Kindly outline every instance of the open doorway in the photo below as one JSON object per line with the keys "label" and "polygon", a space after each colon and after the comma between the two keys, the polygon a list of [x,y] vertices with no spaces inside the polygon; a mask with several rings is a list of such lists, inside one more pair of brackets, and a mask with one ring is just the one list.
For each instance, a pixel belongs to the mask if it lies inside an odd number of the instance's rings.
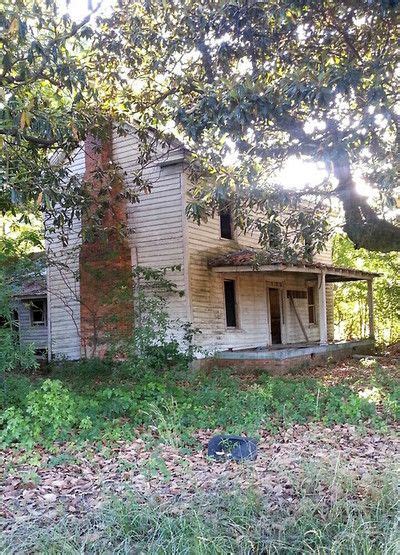
{"label": "open doorway", "polygon": [[270,315],[271,341],[273,345],[282,343],[281,328],[281,321],[280,298],[280,293],[279,289],[273,288],[268,289]]}

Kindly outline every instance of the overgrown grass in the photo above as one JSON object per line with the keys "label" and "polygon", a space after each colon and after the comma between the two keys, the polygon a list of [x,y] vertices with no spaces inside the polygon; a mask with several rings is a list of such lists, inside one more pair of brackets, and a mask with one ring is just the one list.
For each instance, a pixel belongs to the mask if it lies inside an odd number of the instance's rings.
{"label": "overgrown grass", "polygon": [[[0,543],[0,552],[9,555],[39,553],[54,554],[135,554],[164,555],[264,554],[397,555],[400,551],[400,512],[397,477],[394,471],[385,475],[356,473],[334,461],[317,463],[315,458],[301,461],[300,471],[291,472],[290,489],[260,486],[249,469],[248,478],[239,482],[215,481],[212,491],[184,491],[167,501],[168,495],[141,497],[128,489],[116,499],[107,498],[99,509],[84,508],[78,517],[64,512],[61,503],[49,518],[31,516],[7,521]],[[252,381],[242,381],[227,371],[202,372],[150,372],[138,374],[125,365],[111,365],[101,360],[78,364],[67,363],[53,368],[47,377],[8,376],[1,398],[0,440],[5,448],[28,448],[26,462],[43,451],[34,447],[41,444],[52,451],[46,466],[68,465],[76,453],[88,453],[98,445],[111,450],[104,442],[141,435],[155,454],[161,446],[148,444],[158,442],[179,447],[183,459],[193,445],[195,430],[220,428],[229,432],[254,434],[263,429],[273,432],[296,423],[321,422],[325,424],[346,423],[383,428],[399,419],[400,386],[396,379],[377,365],[372,368],[366,381],[328,385],[321,380],[302,377],[279,378],[263,375]],[[171,471],[162,458],[152,455],[140,469],[146,475],[165,475],[165,482],[172,480]],[[278,457],[269,473],[274,485],[286,484],[288,469]],[[28,476],[31,483],[38,477],[33,470]],[[67,450],[56,448],[63,441]]]}
{"label": "overgrown grass", "polygon": [[264,554],[273,553],[299,555],[304,553],[346,555],[371,554],[396,555],[400,550],[399,502],[395,484],[388,478],[377,477],[371,480],[372,486],[359,498],[355,487],[343,486],[336,475],[327,480],[315,473],[314,479],[305,478],[297,483],[291,498],[279,498],[273,493],[261,493],[255,489],[215,492],[207,496],[203,493],[193,495],[190,501],[175,499],[167,503],[153,498],[139,499],[131,492],[127,492],[123,500],[113,499],[100,510],[89,512],[82,518],[63,516],[57,523],[41,520],[17,523],[4,534],[1,552],[5,555],[32,553],[62,554],[96,553],[169,555]]}
{"label": "overgrown grass", "polygon": [[211,373],[177,372],[171,371],[162,373],[150,372],[137,375],[125,365],[113,366],[103,361],[90,361],[77,364],[65,363],[61,366],[54,367],[48,377],[31,380],[24,376],[8,376],[1,394],[0,442],[3,446],[32,447],[37,444],[48,445],[65,440],[84,441],[128,439],[136,434],[137,426],[163,441],[174,445],[190,443],[193,430],[220,428],[228,432],[254,434],[262,428],[272,432],[282,426],[318,421],[328,425],[340,423],[360,424],[365,423],[383,428],[386,423],[399,419],[400,413],[400,384],[378,366],[371,372],[370,383],[363,385],[362,390],[355,384],[326,385],[320,380],[308,378],[279,378],[265,375],[246,385],[228,372],[219,370]]}

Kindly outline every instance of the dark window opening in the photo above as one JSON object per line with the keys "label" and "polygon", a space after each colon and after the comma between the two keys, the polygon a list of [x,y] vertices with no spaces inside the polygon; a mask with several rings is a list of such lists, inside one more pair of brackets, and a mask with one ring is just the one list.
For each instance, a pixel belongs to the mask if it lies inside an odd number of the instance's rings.
{"label": "dark window opening", "polygon": [[225,308],[226,316],[226,323],[227,327],[237,327],[236,307],[235,288],[235,284],[234,280],[224,281]]}
{"label": "dark window opening", "polygon": [[309,287],[307,288],[308,310],[308,315],[309,323],[311,324],[315,324],[316,322],[316,315],[315,298],[315,294],[314,287]]}
{"label": "dark window opening", "polygon": [[221,238],[229,239],[233,239],[232,226],[232,222],[231,211],[228,209],[226,209],[220,212],[220,230]]}
{"label": "dark window opening", "polygon": [[46,301],[43,299],[39,299],[31,302],[29,306],[30,306],[30,317],[32,326],[46,326]]}
{"label": "dark window opening", "polygon": [[282,344],[281,329],[281,314],[280,295],[279,290],[274,288],[270,288],[269,291],[270,316],[271,336],[271,340],[272,344]]}

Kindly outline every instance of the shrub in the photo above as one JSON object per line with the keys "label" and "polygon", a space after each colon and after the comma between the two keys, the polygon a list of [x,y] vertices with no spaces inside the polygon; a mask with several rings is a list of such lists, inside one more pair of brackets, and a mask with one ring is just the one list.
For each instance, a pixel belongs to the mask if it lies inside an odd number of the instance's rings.
{"label": "shrub", "polygon": [[26,404],[26,400],[29,393],[33,388],[31,380],[26,376],[10,374],[6,376],[3,383],[3,387],[0,388],[0,408],[3,409],[7,407],[24,407]]}
{"label": "shrub", "polygon": [[0,324],[0,379],[3,381],[8,373],[12,371],[29,370],[34,370],[39,366],[35,356],[34,349],[34,345],[30,344],[26,346],[21,346],[19,342],[19,337],[14,331]]}
{"label": "shrub", "polygon": [[72,393],[58,380],[48,380],[44,381],[39,389],[32,391],[27,395],[25,407],[21,408],[9,407],[0,418],[0,443],[7,445],[16,442],[31,447],[41,440],[48,443],[62,438],[77,422],[76,402]]}
{"label": "shrub", "polygon": [[118,388],[111,388],[107,387],[97,392],[94,397],[95,404],[94,406],[97,413],[107,418],[115,418],[128,416],[132,417],[138,409],[138,404],[133,393],[129,391]]}
{"label": "shrub", "polygon": [[193,328],[191,323],[171,319],[168,312],[168,303],[174,295],[182,296],[183,292],[178,290],[176,284],[166,277],[167,272],[180,270],[179,266],[168,267],[159,269],[137,266],[133,270],[133,275],[135,284],[133,301],[135,326],[129,338],[124,340],[117,339],[109,354],[117,354],[120,359],[126,360],[119,370],[125,375],[138,376],[150,371],[167,371],[172,368],[179,369],[187,368],[195,355],[194,336],[201,331]]}
{"label": "shrub", "polygon": [[67,379],[71,381],[78,381],[87,382],[92,379],[110,376],[114,370],[115,363],[106,358],[101,359],[96,357],[88,359],[83,359],[78,362],[65,359],[58,359],[51,362],[48,366],[48,370],[52,377],[63,379]]}
{"label": "shrub", "polygon": [[77,420],[76,402],[71,392],[58,380],[54,380],[46,379],[39,389],[34,391],[29,394],[27,400],[26,413],[30,417],[32,424],[32,430],[36,436],[42,434],[47,438],[54,440],[60,436],[60,433],[69,430]]}
{"label": "shrub", "polygon": [[15,407],[8,407],[0,416],[0,445],[4,446],[8,446],[14,443],[28,447],[32,447],[35,445],[37,438],[33,437],[31,426],[31,420],[24,414],[22,410]]}

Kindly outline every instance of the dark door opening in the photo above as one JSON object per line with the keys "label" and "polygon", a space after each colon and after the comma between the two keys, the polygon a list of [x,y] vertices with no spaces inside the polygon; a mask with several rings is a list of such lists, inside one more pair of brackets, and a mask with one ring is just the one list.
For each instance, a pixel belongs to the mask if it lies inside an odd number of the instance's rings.
{"label": "dark door opening", "polygon": [[280,301],[280,297],[279,290],[270,288],[269,291],[270,318],[271,330],[271,340],[272,344],[281,344],[281,320]]}

